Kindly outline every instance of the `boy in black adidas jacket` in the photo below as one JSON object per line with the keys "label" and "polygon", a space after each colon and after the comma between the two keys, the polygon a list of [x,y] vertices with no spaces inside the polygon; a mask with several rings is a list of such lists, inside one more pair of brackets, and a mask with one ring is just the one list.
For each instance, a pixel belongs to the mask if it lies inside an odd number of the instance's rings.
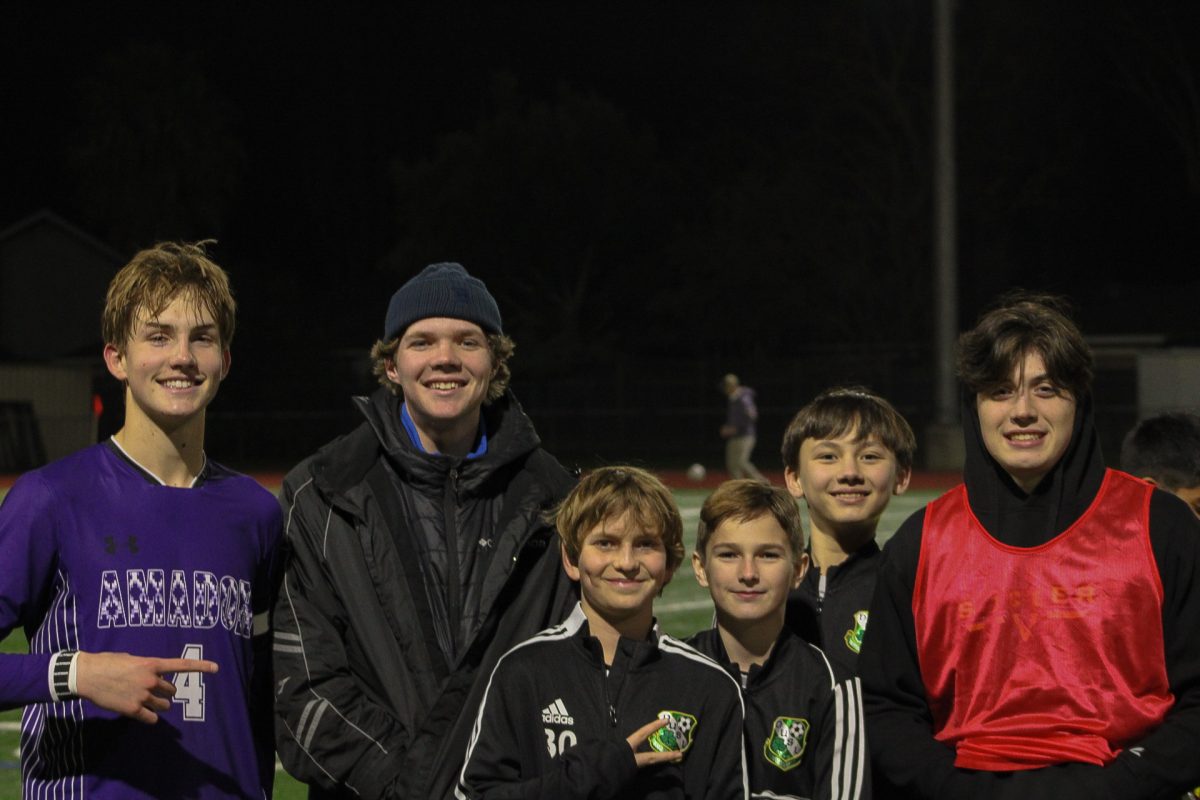
{"label": "boy in black adidas jacket", "polygon": [[727,481],[708,498],[702,508],[693,567],[699,583],[709,589],[716,607],[717,627],[693,636],[688,642],[723,665],[730,674],[740,678],[745,704],[745,742],[752,798],[812,798],[816,800],[850,800],[870,797],[870,776],[858,679],[833,666],[820,649],[803,641],[784,624],[788,592],[803,579],[809,560],[803,546],[803,531],[797,502],[783,489],[749,480]]}
{"label": "boy in black adidas jacket", "polygon": [[585,476],[557,510],[555,520],[561,539],[564,570],[581,588],[581,601],[567,620],[514,647],[497,663],[480,707],[456,792],[457,798],[707,798],[717,800],[747,797],[745,761],[739,737],[744,715],[737,683],[716,664],[681,642],[658,633],[652,614],[653,602],[683,559],[682,521],[670,492],[653,475],[633,467],[606,467]]}

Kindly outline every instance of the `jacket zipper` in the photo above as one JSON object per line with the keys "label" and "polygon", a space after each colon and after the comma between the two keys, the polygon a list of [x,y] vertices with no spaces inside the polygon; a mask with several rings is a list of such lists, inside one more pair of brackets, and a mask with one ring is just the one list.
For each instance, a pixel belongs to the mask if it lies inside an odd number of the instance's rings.
{"label": "jacket zipper", "polygon": [[604,700],[605,704],[607,708],[611,727],[616,728],[618,722],[616,710],[610,697],[609,684],[609,675],[611,670],[602,665],[601,676]]}
{"label": "jacket zipper", "polygon": [[457,644],[460,638],[461,628],[461,583],[459,573],[460,568],[457,535],[456,516],[455,512],[458,490],[457,483],[459,474],[456,466],[449,471],[443,498],[443,508],[447,553],[446,561],[447,571],[446,575],[449,622],[455,661],[457,658]]}

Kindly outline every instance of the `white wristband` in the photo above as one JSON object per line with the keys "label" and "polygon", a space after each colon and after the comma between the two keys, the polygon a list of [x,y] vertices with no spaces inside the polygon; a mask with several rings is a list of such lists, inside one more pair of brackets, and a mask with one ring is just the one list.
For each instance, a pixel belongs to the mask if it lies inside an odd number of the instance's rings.
{"label": "white wristband", "polygon": [[72,696],[78,697],[77,677],[79,652],[74,652],[71,659],[69,668],[68,683],[69,691]]}
{"label": "white wristband", "polygon": [[77,698],[76,667],[78,652],[66,650],[55,653],[50,660],[49,669],[49,678],[50,690],[53,701],[58,702]]}

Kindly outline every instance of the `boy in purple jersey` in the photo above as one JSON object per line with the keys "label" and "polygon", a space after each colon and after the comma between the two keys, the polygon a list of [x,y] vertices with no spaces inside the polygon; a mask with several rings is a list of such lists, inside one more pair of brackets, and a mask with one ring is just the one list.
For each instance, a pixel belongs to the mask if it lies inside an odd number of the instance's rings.
{"label": "boy in purple jersey", "polygon": [[235,308],[226,273],[206,256],[203,245],[162,244],[137,254],[110,283],[102,320],[105,365],[124,384],[125,424],[112,438],[20,477],[0,508],[0,639],[21,624],[30,642],[30,654],[0,655],[0,708],[23,706],[21,746],[23,792],[26,797],[161,798],[268,798],[273,780],[270,728],[269,661],[265,632],[272,566],[282,521],[276,499],[250,479],[207,460],[203,450],[206,409],[229,370]]}

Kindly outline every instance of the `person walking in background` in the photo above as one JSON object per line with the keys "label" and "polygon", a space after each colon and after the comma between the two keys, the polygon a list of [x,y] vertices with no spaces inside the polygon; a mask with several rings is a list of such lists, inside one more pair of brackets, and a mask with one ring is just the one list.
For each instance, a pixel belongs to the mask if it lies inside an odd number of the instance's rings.
{"label": "person walking in background", "polygon": [[720,428],[720,434],[726,441],[725,457],[727,473],[731,479],[748,478],[764,482],[768,482],[751,461],[751,455],[756,442],[756,427],[758,412],[755,400],[755,392],[752,388],[741,385],[737,376],[731,373],[725,375],[720,386],[728,401],[725,424]]}
{"label": "person walking in background", "polygon": [[394,293],[371,358],[381,386],[372,396],[355,399],[363,423],[293,469],[284,482],[286,568],[273,616],[276,695],[276,738],[281,761],[290,774],[308,783],[311,798],[445,798],[452,794],[487,678],[502,652],[569,615],[577,596],[561,567],[553,527],[543,516],[568,493],[575,480],[542,446],[536,431],[508,387],[513,341],[503,334],[499,308],[484,283],[453,262],[428,266]]}

